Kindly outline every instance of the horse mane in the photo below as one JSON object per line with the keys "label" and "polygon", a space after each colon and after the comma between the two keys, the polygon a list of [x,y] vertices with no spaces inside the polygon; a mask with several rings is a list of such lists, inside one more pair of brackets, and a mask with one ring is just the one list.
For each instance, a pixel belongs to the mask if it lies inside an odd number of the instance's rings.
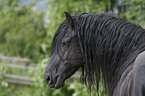
{"label": "horse mane", "polygon": [[127,22],[118,16],[112,13],[101,13],[97,14],[83,13],[77,18],[78,36],[82,51],[84,53],[85,59],[85,63],[82,71],[83,75],[83,78],[87,86],[88,84],[91,90],[92,86],[96,86],[98,92],[99,86],[99,81],[102,80],[106,90],[108,90],[110,95],[112,95],[114,89],[122,74],[128,66],[133,66],[133,63],[138,54],[145,50],[145,30],[138,25],[133,23]]}

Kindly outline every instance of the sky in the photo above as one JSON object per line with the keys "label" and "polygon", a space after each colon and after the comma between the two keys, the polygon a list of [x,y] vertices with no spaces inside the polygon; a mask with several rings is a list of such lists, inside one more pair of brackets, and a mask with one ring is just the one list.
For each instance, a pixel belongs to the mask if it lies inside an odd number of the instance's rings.
{"label": "sky", "polygon": [[[38,10],[38,9],[44,12],[46,12],[48,8],[46,1],[47,0],[37,0],[37,2],[36,6],[32,9],[37,10]],[[23,4],[32,3],[36,1],[36,0],[20,0],[20,3]]]}
{"label": "sky", "polygon": [[27,3],[34,2],[34,0],[20,0],[20,3],[23,4]]}
{"label": "sky", "polygon": [[[22,4],[29,3],[36,1],[36,0],[20,0],[21,5]],[[39,2],[44,2],[46,0],[37,0],[38,3]]]}
{"label": "sky", "polygon": [[[48,3],[47,5],[46,0],[37,0],[37,3],[32,9],[35,11],[39,10],[43,12],[44,12],[45,16],[44,15],[44,20],[45,22],[49,22],[48,15],[47,16],[48,7]],[[31,3],[35,2],[36,0],[20,0],[20,4],[24,4]]]}

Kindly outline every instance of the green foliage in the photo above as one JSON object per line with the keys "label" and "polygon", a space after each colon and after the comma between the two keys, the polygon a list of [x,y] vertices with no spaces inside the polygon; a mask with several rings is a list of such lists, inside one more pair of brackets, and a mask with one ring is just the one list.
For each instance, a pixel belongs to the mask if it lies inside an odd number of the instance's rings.
{"label": "green foliage", "polygon": [[24,5],[19,6],[18,2],[15,2],[18,0],[4,0],[10,3],[4,3],[7,4],[0,12],[0,52],[6,55],[11,56],[17,56],[31,58],[35,61],[38,61],[43,55],[43,53],[41,49],[41,44],[46,33],[46,28],[45,30],[44,25],[43,18],[44,16],[42,12],[36,12],[32,10],[33,5],[32,4]]}
{"label": "green foliage", "polygon": [[122,17],[129,21],[135,22],[142,25],[142,26],[145,25],[145,21],[144,23],[145,17],[145,13],[144,15],[145,9],[145,0],[122,0],[122,5],[124,6],[124,10],[122,11],[121,12]]}
{"label": "green foliage", "polygon": [[[4,66],[2,65],[4,64],[1,64],[0,69],[0,79],[3,79],[4,79],[3,73],[4,75],[7,71],[7,68]],[[3,80],[0,82],[0,86],[4,87],[7,87],[8,85],[8,83],[4,80]],[[0,88],[1,88],[2,87],[0,87]]]}
{"label": "green foliage", "polygon": [[[88,96],[89,95],[89,91],[88,91],[87,87],[84,86],[80,87],[79,83],[78,85],[79,82],[74,80],[75,81],[71,82],[70,86],[67,88],[70,90],[74,90],[74,94],[73,92],[72,96]],[[82,83],[80,83],[80,84],[81,84]]]}
{"label": "green foliage", "polygon": [[[7,71],[7,68],[5,66],[4,67],[2,63],[0,66],[0,79],[4,79],[3,73],[4,75]],[[6,88],[10,85],[4,80],[1,80],[0,83],[0,89],[2,93],[2,89]],[[0,96],[5,96],[6,96],[4,92],[3,95],[0,93]]]}
{"label": "green foliage", "polygon": [[0,96],[36,96],[32,94],[36,93],[35,92],[35,89],[34,91],[33,87],[25,85],[23,85],[11,84],[4,81],[2,81],[4,86],[0,85],[0,89],[1,93],[0,91]]}

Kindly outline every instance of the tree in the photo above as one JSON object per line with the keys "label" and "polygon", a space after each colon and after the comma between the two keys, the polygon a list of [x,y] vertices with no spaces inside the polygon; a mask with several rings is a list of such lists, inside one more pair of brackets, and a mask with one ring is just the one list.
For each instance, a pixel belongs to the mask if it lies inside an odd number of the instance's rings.
{"label": "tree", "polygon": [[4,2],[0,6],[2,8],[0,11],[0,52],[6,55],[11,56],[17,56],[30,58],[36,61],[40,60],[40,56],[41,58],[43,55],[43,53],[41,49],[41,44],[46,34],[46,30],[44,26],[43,20],[44,14],[41,12],[37,12],[32,10],[32,8],[34,5],[35,4],[20,5],[18,1],[19,0],[0,0],[0,2]]}
{"label": "tree", "polygon": [[122,5],[120,6],[122,6],[120,10],[120,15],[121,13],[122,17],[129,21],[135,22],[142,25],[143,27],[145,25],[145,21],[144,23],[145,17],[145,13],[144,15],[145,9],[145,0],[129,0],[125,1],[127,0],[122,0]]}

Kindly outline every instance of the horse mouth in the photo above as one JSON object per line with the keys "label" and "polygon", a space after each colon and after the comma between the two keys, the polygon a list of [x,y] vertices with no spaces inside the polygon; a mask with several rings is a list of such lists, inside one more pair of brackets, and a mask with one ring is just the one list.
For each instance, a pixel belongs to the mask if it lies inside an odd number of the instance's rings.
{"label": "horse mouth", "polygon": [[61,82],[57,82],[55,85],[56,90],[57,89],[62,87],[66,84],[63,82],[59,83]]}
{"label": "horse mouth", "polygon": [[56,76],[54,80],[54,81],[49,80],[47,83],[50,88],[54,88],[58,89],[64,86],[65,85],[64,81],[60,76]]}

